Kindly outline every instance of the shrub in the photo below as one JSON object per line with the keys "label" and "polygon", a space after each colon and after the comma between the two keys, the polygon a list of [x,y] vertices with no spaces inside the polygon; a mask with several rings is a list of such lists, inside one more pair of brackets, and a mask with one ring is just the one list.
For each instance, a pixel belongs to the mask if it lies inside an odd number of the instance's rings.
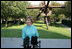
{"label": "shrub", "polygon": [[71,20],[62,20],[62,24],[66,25],[70,27],[71,27]]}

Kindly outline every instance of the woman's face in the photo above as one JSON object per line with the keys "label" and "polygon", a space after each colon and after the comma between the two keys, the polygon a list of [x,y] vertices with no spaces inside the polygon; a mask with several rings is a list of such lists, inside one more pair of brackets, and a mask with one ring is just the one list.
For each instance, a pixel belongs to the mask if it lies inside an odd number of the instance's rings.
{"label": "woman's face", "polygon": [[29,19],[27,19],[26,23],[27,25],[31,25],[31,20]]}

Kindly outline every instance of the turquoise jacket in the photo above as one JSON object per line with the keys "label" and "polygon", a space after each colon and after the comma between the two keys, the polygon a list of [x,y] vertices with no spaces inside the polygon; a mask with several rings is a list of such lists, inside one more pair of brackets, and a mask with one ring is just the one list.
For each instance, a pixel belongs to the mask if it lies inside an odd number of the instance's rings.
{"label": "turquoise jacket", "polygon": [[30,28],[27,24],[22,30],[22,39],[23,39],[28,36],[30,39],[30,41],[32,36],[36,36],[39,37],[39,34],[35,26],[31,25]]}

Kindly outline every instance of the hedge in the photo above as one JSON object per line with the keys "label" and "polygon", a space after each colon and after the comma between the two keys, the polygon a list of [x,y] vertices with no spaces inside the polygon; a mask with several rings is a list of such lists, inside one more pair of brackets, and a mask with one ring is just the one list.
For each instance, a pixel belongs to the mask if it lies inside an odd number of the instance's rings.
{"label": "hedge", "polygon": [[62,20],[62,24],[63,24],[67,26],[71,27],[71,20]]}

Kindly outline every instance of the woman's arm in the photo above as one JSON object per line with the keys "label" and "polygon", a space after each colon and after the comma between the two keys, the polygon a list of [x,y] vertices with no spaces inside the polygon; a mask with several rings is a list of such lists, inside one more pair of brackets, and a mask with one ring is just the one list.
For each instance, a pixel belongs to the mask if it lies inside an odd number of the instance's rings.
{"label": "woman's arm", "polygon": [[35,27],[35,32],[37,37],[39,37],[39,34],[36,28]]}
{"label": "woman's arm", "polygon": [[22,38],[24,41],[25,35],[25,29],[22,29]]}

